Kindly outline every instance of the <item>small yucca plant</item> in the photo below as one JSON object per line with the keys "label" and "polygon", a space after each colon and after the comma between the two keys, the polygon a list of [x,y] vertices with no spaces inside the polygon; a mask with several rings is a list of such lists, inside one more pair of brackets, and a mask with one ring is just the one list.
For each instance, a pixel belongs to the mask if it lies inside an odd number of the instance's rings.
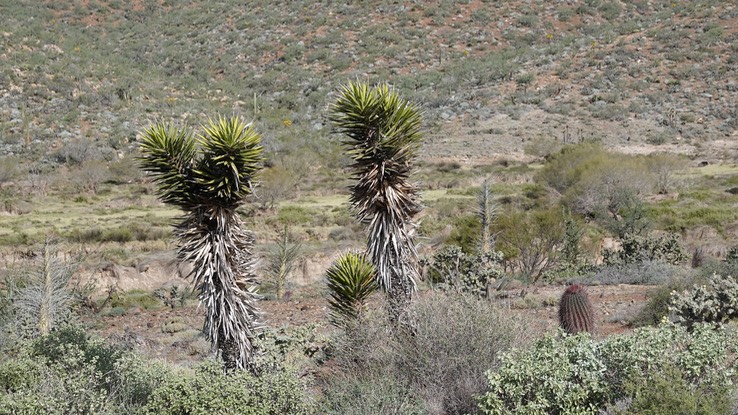
{"label": "small yucca plant", "polygon": [[368,298],[377,288],[375,267],[362,255],[352,252],[347,252],[336,260],[326,272],[327,285],[329,292],[330,319],[333,324],[339,327],[345,327],[360,316],[364,311]]}

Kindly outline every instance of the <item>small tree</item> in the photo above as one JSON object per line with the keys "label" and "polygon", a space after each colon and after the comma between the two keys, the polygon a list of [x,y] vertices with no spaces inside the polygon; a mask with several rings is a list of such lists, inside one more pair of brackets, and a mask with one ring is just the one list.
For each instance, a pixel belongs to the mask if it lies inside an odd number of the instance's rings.
{"label": "small tree", "polygon": [[667,153],[650,154],[646,159],[646,164],[649,171],[652,174],[654,182],[654,190],[660,194],[667,194],[677,188],[680,183],[679,173],[685,170],[686,165],[686,161],[678,155]]}
{"label": "small tree", "polygon": [[177,259],[193,264],[192,274],[201,301],[207,309],[204,331],[213,346],[220,350],[226,369],[253,369],[254,341],[261,327],[260,319],[261,313],[258,308],[252,249],[255,240],[254,235],[243,228],[243,224],[236,210],[253,190],[255,175],[261,167],[261,153],[260,136],[252,126],[235,117],[228,119],[218,117],[218,121],[210,120],[196,137],[187,129],[159,123],[143,130],[140,159],[143,169],[154,177],[160,199],[185,211],[185,215],[175,227],[175,234],[179,240]]}
{"label": "small tree", "polygon": [[354,172],[355,183],[351,186],[350,202],[356,218],[367,227],[368,234],[367,247],[369,256],[376,268],[379,285],[387,294],[391,319],[396,322],[410,301],[416,288],[416,280],[419,276],[416,247],[413,240],[414,226],[412,219],[421,209],[417,187],[408,180],[421,140],[421,116],[419,110],[411,103],[403,99],[386,84],[371,88],[366,83],[356,82],[344,86],[338,98],[330,108],[330,118],[336,131],[345,136],[344,144],[353,160],[351,167]]}
{"label": "small tree", "polygon": [[563,223],[563,218],[559,209],[553,208],[544,211],[524,212],[515,211],[502,215],[499,221],[500,232],[498,246],[503,253],[506,260],[511,262],[514,268],[522,274],[523,278],[536,282],[544,272],[553,268],[558,262],[559,250],[564,240],[565,231]]}

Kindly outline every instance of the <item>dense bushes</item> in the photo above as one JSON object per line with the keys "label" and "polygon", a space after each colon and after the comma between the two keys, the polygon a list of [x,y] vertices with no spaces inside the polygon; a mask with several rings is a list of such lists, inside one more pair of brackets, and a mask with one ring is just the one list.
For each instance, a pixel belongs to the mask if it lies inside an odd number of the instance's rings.
{"label": "dense bushes", "polygon": [[202,364],[195,369],[194,373],[180,372],[167,379],[153,391],[143,413],[154,415],[207,415],[211,414],[256,415],[279,415],[284,414],[299,415],[312,413],[309,405],[301,392],[303,386],[293,373],[285,370],[263,373],[257,377],[246,371],[232,371],[224,376],[221,364],[210,361]]}
{"label": "dense bushes", "polygon": [[[433,291],[418,299],[408,310],[406,331],[392,330],[390,325],[376,314],[369,316],[359,325],[337,340],[334,353],[334,363],[341,373],[333,378],[325,393],[326,406],[336,413],[350,414],[413,413],[421,407],[421,413],[436,414],[463,414],[477,411],[474,396],[485,390],[484,371],[497,366],[497,354],[502,351],[525,342],[530,330],[492,303],[467,295],[450,295]],[[372,389],[387,391],[387,395],[366,400],[358,392]]]}
{"label": "dense bushes", "polygon": [[467,293],[482,298],[487,296],[490,284],[502,276],[501,262],[503,257],[499,251],[492,251],[482,254],[477,253],[471,254],[464,253],[460,247],[455,245],[448,245],[434,254],[432,258],[423,261],[423,266],[427,267],[428,280],[441,290],[457,293]]}
{"label": "dense bushes", "polygon": [[264,363],[262,373],[258,377],[243,371],[231,373],[225,377],[220,363],[208,360],[192,369],[176,368],[164,363],[143,358],[137,354],[108,345],[101,339],[90,336],[78,327],[65,327],[35,341],[18,344],[12,359],[0,361],[0,413],[17,414],[206,414],[250,414],[255,415],[308,414],[313,412],[303,384],[294,372],[284,367]]}
{"label": "dense bushes", "polygon": [[[487,414],[595,414],[600,409],[610,408],[617,413],[625,414],[666,412],[648,412],[649,408],[678,408],[691,407],[697,409],[691,414],[729,414],[730,392],[727,388],[735,376],[734,368],[729,365],[726,357],[735,350],[735,334],[709,325],[697,325],[691,332],[681,326],[665,324],[655,328],[640,329],[629,335],[612,336],[600,342],[593,341],[588,334],[558,337],[548,336],[540,340],[530,349],[503,354],[500,370],[488,372],[489,390],[480,401],[480,408]],[[668,393],[658,394],[653,383],[660,384],[669,379],[673,383]]]}
{"label": "dense bushes", "polygon": [[648,261],[658,261],[674,265],[684,263],[688,258],[686,251],[679,241],[676,235],[670,234],[659,236],[643,236],[632,234],[626,234],[621,240],[621,249],[614,251],[607,250],[603,252],[605,265],[614,265],[638,263]]}

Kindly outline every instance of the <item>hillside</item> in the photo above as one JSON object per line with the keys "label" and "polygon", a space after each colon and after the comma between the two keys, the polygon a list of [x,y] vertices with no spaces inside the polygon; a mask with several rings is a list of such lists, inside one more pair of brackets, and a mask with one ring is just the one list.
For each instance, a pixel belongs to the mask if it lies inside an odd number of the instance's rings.
{"label": "hillside", "polygon": [[429,159],[485,159],[527,153],[538,155],[555,140],[600,140],[609,146],[632,147],[639,151],[671,150],[709,158],[734,158],[738,124],[738,7],[734,1],[599,1],[572,2],[520,1],[360,2],[350,5],[311,1],[261,2],[135,1],[2,1],[0,43],[0,153],[20,155],[38,170],[48,170],[59,164],[101,159],[109,163],[136,149],[136,133],[152,119],[174,119],[193,124],[217,113],[237,113],[253,120],[265,134],[268,151],[278,162],[296,153],[321,159],[327,168],[335,168],[337,159],[324,117],[329,95],[349,79],[389,82],[425,108],[430,138],[422,157]]}

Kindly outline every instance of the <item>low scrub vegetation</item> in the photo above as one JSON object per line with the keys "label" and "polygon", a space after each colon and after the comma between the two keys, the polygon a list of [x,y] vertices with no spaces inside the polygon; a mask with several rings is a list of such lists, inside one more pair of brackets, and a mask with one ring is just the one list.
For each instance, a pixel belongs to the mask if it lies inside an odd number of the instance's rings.
{"label": "low scrub vegetation", "polygon": [[695,325],[691,331],[678,325],[664,324],[657,327],[636,330],[633,334],[613,336],[599,342],[594,340],[587,334],[558,337],[549,336],[535,343],[531,349],[512,352],[503,355],[500,370],[488,372],[489,390],[479,403],[484,414],[596,414],[603,410],[619,414],[666,413],[701,414],[729,414],[731,409],[732,392],[729,386],[734,381],[735,373],[729,356],[735,348],[735,333],[708,325]]}

